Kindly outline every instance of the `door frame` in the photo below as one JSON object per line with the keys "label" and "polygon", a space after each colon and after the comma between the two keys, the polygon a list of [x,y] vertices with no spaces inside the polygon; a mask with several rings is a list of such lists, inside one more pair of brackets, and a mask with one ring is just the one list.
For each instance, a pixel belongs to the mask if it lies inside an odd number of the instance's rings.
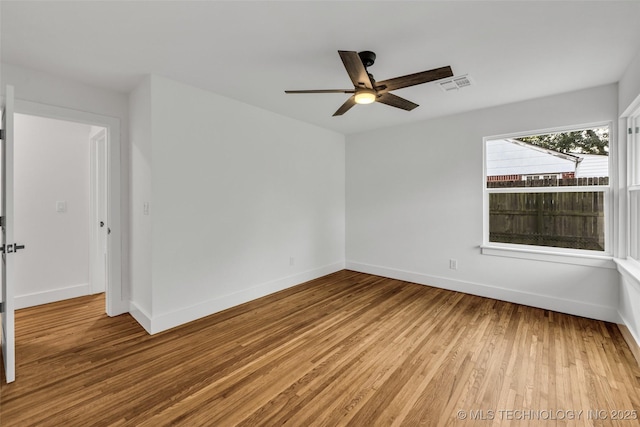
{"label": "door frame", "polygon": [[99,127],[100,130],[89,137],[90,151],[90,232],[90,241],[89,286],[92,294],[105,292],[107,278],[105,250],[107,236],[108,222],[107,201],[108,183],[106,142],[107,138],[107,132],[106,128]]}
{"label": "door frame", "polygon": [[24,114],[87,124],[106,128],[107,174],[107,194],[108,216],[106,225],[111,231],[107,240],[107,250],[106,313],[110,316],[115,316],[129,311],[128,306],[122,287],[122,253],[121,244],[122,240],[121,231],[121,193],[120,189],[121,181],[121,157],[120,119],[116,118],[72,109],[16,99],[14,106],[14,112]]}

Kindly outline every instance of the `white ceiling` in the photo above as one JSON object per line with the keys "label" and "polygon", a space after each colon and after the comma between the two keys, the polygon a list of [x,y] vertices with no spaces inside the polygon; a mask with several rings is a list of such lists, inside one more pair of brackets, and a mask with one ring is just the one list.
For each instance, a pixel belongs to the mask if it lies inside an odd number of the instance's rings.
{"label": "white ceiling", "polygon": [[[377,2],[299,1],[169,2],[151,1],[59,2],[1,1],[1,61],[75,79],[96,86],[129,93],[145,74],[153,73],[200,87],[265,109],[346,134],[616,82],[640,48],[640,1],[470,1],[397,1]],[[378,81],[451,64],[455,75],[470,74],[474,86],[444,94],[434,82],[393,92],[421,105],[410,113],[380,104],[356,106],[342,117],[332,117],[333,112],[348,98],[345,94],[284,95],[284,89],[353,88],[338,55],[337,50],[374,50],[379,58],[369,70]]]}

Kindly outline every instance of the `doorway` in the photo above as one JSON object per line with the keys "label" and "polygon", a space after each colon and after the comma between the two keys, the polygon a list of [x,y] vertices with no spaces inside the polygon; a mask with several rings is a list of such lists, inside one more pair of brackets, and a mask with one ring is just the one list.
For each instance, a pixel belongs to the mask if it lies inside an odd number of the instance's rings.
{"label": "doorway", "polygon": [[[15,117],[21,114],[43,119],[55,120],[88,127],[90,132],[87,142],[88,153],[84,165],[89,171],[87,186],[90,197],[87,218],[87,224],[90,244],[85,245],[85,252],[88,256],[87,266],[89,273],[89,281],[76,288],[58,293],[58,300],[75,296],[105,292],[105,310],[108,316],[114,316],[128,312],[128,303],[123,293],[121,275],[121,210],[120,187],[120,119],[92,113],[15,99]],[[54,215],[68,219],[72,206],[63,196],[54,198]],[[60,239],[72,239],[67,234]],[[67,213],[57,212],[66,208]],[[29,249],[29,243],[25,240],[25,244]],[[50,202],[47,209],[52,209]],[[53,173],[64,173],[58,170]],[[13,294],[19,296],[19,291]],[[55,293],[48,295],[54,297]]]}
{"label": "doorway", "polygon": [[106,240],[108,231],[108,224],[106,128],[83,123],[17,113],[14,116],[14,197],[15,233],[21,241],[28,242],[27,249],[15,257],[15,308],[19,309],[86,295],[106,292],[107,268]]}

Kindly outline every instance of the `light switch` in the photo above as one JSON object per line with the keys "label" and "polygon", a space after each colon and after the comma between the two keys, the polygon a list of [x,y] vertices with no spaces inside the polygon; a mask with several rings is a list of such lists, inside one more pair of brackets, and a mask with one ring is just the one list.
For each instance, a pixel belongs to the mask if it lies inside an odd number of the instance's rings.
{"label": "light switch", "polygon": [[143,205],[143,215],[149,215],[149,202],[144,202]]}
{"label": "light switch", "polygon": [[61,213],[63,213],[67,211],[67,202],[65,201],[56,201],[56,212]]}

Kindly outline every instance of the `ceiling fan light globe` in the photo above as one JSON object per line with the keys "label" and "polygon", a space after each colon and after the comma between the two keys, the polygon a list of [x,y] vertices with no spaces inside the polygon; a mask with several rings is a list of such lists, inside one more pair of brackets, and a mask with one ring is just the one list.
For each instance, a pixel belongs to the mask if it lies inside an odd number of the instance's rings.
{"label": "ceiling fan light globe", "polygon": [[374,91],[363,90],[355,94],[355,102],[358,104],[370,104],[376,101],[376,95]]}

